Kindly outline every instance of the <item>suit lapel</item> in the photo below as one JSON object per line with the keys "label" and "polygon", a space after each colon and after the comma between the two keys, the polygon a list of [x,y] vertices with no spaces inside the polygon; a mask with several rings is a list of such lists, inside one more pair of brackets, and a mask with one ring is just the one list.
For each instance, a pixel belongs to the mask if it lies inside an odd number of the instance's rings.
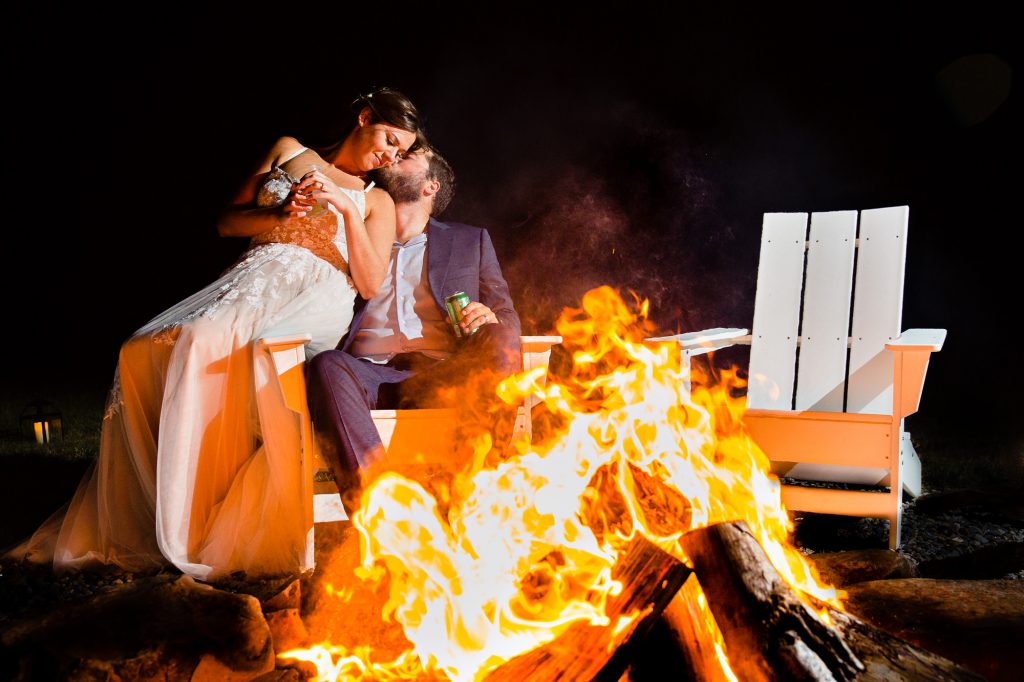
{"label": "suit lapel", "polygon": [[444,293],[442,288],[450,265],[452,253],[452,229],[447,225],[430,217],[428,224],[427,258],[428,280],[432,294],[439,308],[444,312]]}

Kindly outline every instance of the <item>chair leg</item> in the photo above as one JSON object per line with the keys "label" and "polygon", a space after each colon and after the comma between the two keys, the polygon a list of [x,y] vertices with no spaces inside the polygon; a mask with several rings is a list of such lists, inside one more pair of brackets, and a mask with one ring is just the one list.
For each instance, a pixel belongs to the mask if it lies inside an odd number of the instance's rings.
{"label": "chair leg", "polygon": [[527,406],[522,405],[517,408],[516,418],[512,438],[513,441],[521,439],[529,443],[531,439],[531,425],[529,420],[529,416],[527,412]]}
{"label": "chair leg", "polygon": [[901,468],[900,479],[902,489],[913,497],[917,497],[922,493],[921,480],[921,465],[919,457],[911,441],[910,434],[903,432],[901,436],[900,463]]}
{"label": "chair leg", "polygon": [[900,545],[900,535],[903,528],[903,497],[902,492],[896,489],[890,493],[896,508],[893,513],[889,518],[889,549],[894,551],[898,549]]}
{"label": "chair leg", "polygon": [[902,506],[904,492],[913,497],[919,496],[921,492],[921,466],[920,461],[911,441],[909,433],[901,432],[900,437],[899,466],[898,485],[893,487],[890,494],[895,498],[895,513],[890,519],[890,529],[889,546],[893,551],[901,545]]}

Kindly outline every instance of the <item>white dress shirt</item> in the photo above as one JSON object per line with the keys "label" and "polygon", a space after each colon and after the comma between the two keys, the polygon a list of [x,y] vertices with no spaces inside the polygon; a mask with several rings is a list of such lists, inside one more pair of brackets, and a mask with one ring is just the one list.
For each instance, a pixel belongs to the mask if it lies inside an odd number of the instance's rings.
{"label": "white dress shirt", "polygon": [[427,274],[427,233],[425,232],[402,244],[396,241],[393,245],[388,270],[378,294],[368,302],[349,351],[352,355],[383,364],[399,353],[419,352],[429,357],[438,359],[450,356],[454,337],[450,330],[447,317],[441,313],[430,290]]}

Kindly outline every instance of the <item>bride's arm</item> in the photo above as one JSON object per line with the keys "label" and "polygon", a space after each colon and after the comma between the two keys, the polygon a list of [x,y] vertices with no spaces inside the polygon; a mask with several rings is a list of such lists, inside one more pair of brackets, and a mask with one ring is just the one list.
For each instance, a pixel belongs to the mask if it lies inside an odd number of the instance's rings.
{"label": "bride's arm", "polygon": [[376,295],[385,277],[396,232],[396,217],[394,203],[390,195],[377,187],[366,193],[366,213],[365,220],[352,198],[340,189],[333,180],[318,169],[305,173],[296,187],[313,202],[328,201],[335,207],[343,218],[348,255],[349,273],[360,295],[367,300]]}
{"label": "bride's arm", "polygon": [[294,190],[286,203],[280,206],[262,207],[256,206],[256,198],[260,186],[278,158],[290,156],[299,144],[294,138],[287,137],[279,139],[254,175],[250,177],[231,203],[222,211],[217,225],[220,236],[231,237],[251,237],[272,229],[291,217],[303,217],[311,205],[297,202]]}
{"label": "bride's arm", "polygon": [[394,202],[388,193],[375,187],[366,194],[367,214],[365,220],[354,210],[350,211],[351,215],[345,215],[345,226],[351,276],[360,295],[365,299],[369,299],[376,295],[385,277],[396,232],[396,220]]}

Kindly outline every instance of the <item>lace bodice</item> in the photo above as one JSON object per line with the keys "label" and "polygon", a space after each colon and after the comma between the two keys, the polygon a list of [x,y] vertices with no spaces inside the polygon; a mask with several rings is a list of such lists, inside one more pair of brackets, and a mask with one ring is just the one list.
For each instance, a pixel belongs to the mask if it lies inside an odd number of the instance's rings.
{"label": "lace bodice", "polygon": [[[257,200],[257,205],[262,207],[279,206],[285,202],[291,189],[292,184],[299,181],[281,167],[275,165],[268,174],[260,188]],[[360,211],[361,215],[365,216],[366,208],[365,190],[358,190],[341,187],[340,189],[351,197],[356,204]]]}
{"label": "lace bodice", "polygon": [[[315,211],[303,218],[290,220],[282,223],[268,231],[253,237],[252,244],[283,243],[296,245],[305,248],[348,274],[347,251],[344,229],[340,229],[340,215],[333,205],[327,203],[327,210]],[[285,203],[296,179],[279,166],[274,166],[260,187],[257,198],[257,205],[261,207],[281,206]],[[366,197],[364,191],[341,187],[341,191],[353,199],[362,216],[366,216]]]}

